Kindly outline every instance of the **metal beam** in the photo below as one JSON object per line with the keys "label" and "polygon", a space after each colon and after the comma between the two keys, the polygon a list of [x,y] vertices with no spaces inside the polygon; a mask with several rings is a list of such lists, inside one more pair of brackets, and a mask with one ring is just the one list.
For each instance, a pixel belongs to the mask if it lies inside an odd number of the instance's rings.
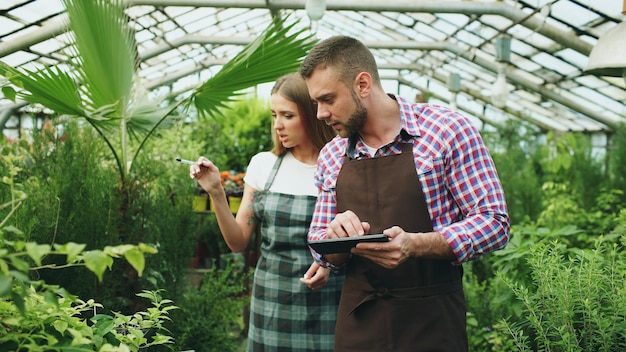
{"label": "metal beam", "polygon": [[[549,38],[564,46],[586,55],[590,53],[592,45],[580,39],[571,31],[564,31],[545,22],[543,17],[537,15],[529,16],[526,12],[502,2],[440,1],[417,1],[398,0],[386,2],[367,0],[336,0],[327,4],[327,11],[347,10],[380,12],[385,11],[435,13],[456,13],[481,15],[485,14],[498,15],[507,18]],[[241,8],[304,9],[305,0],[228,0],[224,1],[210,0],[126,0],[128,6],[148,5],[160,7],[175,6]],[[373,49],[437,50],[451,53],[496,74],[493,62],[473,55],[470,51],[449,43],[418,43],[409,41],[395,42],[364,42],[367,46]],[[604,124],[612,128],[623,121],[609,119],[598,112],[564,97],[552,90],[532,82],[513,72],[506,72],[509,81],[527,90],[535,92]],[[38,30],[32,32],[25,36],[0,43],[0,57],[28,48],[32,45],[67,31],[66,18],[64,14],[61,18],[48,22]],[[245,45],[253,39],[246,38],[220,38],[189,35],[140,53],[141,59],[145,60],[182,45],[191,43]],[[173,77],[157,81],[162,84],[173,80]],[[416,70],[409,65],[404,65],[401,69]]]}
{"label": "metal beam", "polygon": [[[592,49],[592,45],[577,37],[573,31],[564,31],[545,22],[543,18],[539,15],[528,16],[526,12],[501,2],[443,1],[407,1],[397,0],[384,2],[368,0],[335,0],[327,4],[327,11],[351,10],[356,11],[386,11],[428,13],[455,13],[481,15],[486,14],[502,16],[545,36],[564,46],[588,56]],[[178,6],[238,8],[298,9],[304,9],[305,0],[234,0],[230,1],[204,0],[126,0],[128,6],[154,6],[159,7]],[[39,29],[7,42],[0,43],[0,58],[17,51],[23,50],[38,42],[48,39],[67,30],[65,18],[51,20]]]}
{"label": "metal beam", "polygon": [[[537,14],[529,17],[527,12],[500,1],[494,2],[454,1],[426,1],[404,0],[385,1],[373,0],[333,0],[326,3],[327,11],[351,10],[349,11],[395,12],[438,13],[458,13],[468,15],[499,15],[528,28],[549,38],[564,46],[588,56],[593,46],[580,38],[572,31],[563,31],[562,29],[545,22],[545,18]],[[243,0],[223,1],[201,0],[126,0],[129,5],[176,6],[241,8],[304,9],[305,0]]]}
{"label": "metal beam", "polygon": [[[591,109],[577,102],[566,98],[554,91],[530,81],[512,71],[506,71],[507,80],[526,89],[526,90],[535,92],[549,99],[559,103],[592,119],[602,123],[614,129],[621,124],[623,120],[616,120],[610,119],[599,112]],[[497,73],[496,66],[494,62],[472,54],[471,52],[460,47],[449,43],[437,43],[427,44],[427,49],[423,43],[408,42],[393,42],[393,44],[385,42],[363,42],[368,48],[377,49],[389,49],[392,44],[394,49],[398,48],[408,50],[437,50],[450,52],[495,74]],[[404,65],[406,69],[411,69],[409,65]]]}
{"label": "metal beam", "polygon": [[[472,54],[472,52],[450,43],[444,42],[435,42],[395,41],[391,42],[373,41],[366,41],[362,42],[370,49],[392,49],[415,50],[435,50],[453,53],[453,54],[477,65],[488,71],[497,74],[496,67],[493,62]],[[507,78],[510,82],[527,90],[532,91],[591,118],[608,126],[614,128],[620,124],[622,120],[616,120],[610,119],[599,112],[591,109],[577,102],[566,98],[556,92],[528,80],[512,71],[506,72]],[[141,59],[145,60],[184,44],[191,44],[191,43],[202,44],[246,45],[254,39],[252,38],[212,37],[207,36],[189,35],[191,36],[181,37],[169,43],[161,45],[141,54]],[[418,71],[423,71],[423,67],[412,64],[397,65],[396,69],[402,69]],[[446,83],[447,77],[438,80]]]}

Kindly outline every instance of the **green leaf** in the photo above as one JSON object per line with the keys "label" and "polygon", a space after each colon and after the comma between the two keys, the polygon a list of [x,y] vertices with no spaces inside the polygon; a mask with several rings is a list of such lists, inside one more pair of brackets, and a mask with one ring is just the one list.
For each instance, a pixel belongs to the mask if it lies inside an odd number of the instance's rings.
{"label": "green leaf", "polygon": [[30,265],[25,261],[17,257],[11,257],[9,261],[11,265],[19,271],[17,272],[26,272],[30,269]]}
{"label": "green leaf", "polygon": [[11,225],[4,227],[2,230],[7,233],[11,233],[15,235],[20,236],[24,234],[24,232]]}
{"label": "green leaf", "polygon": [[56,306],[60,305],[59,304],[58,296],[55,293],[48,291],[42,293],[45,300],[47,302]]}
{"label": "green leaf", "polygon": [[[6,261],[2,259],[0,259],[0,269],[0,274],[5,274],[9,272],[9,267]],[[3,256],[4,255],[0,255],[0,258]]]}
{"label": "green leaf", "polygon": [[91,251],[83,252],[83,256],[86,267],[95,274],[100,282],[102,281],[104,272],[108,268],[110,269],[113,263],[113,259],[102,251],[100,250],[95,250]]}
{"label": "green leaf", "polygon": [[128,251],[134,248],[136,248],[136,246],[129,244],[121,244],[123,245],[111,246],[106,246],[104,249],[104,253],[114,257],[119,257],[123,255]]}
{"label": "green leaf", "polygon": [[28,270],[23,270],[19,271],[11,270],[12,271],[9,271],[10,276],[11,276],[15,279],[16,279],[25,283],[30,283],[30,278],[24,273]]}
{"label": "green leaf", "polygon": [[8,296],[11,291],[12,283],[12,277],[4,274],[5,273],[0,272],[0,297],[3,297]]}
{"label": "green leaf", "polygon": [[117,104],[120,113],[126,104],[125,99],[129,98],[136,72],[135,61],[137,56],[134,32],[128,23],[128,18],[124,12],[125,2],[118,0],[63,0],[68,15],[69,25],[76,43],[72,48],[76,51],[75,55],[78,60],[76,67],[78,73],[85,88],[84,91],[95,108],[111,104]]}
{"label": "green leaf", "polygon": [[2,86],[2,92],[5,98],[6,98],[14,102],[15,104],[16,100],[16,92],[13,88],[8,86],[4,86],[3,88]]}
{"label": "green leaf", "polygon": [[133,267],[137,272],[139,277],[141,277],[144,269],[145,267],[145,258],[143,254],[137,247],[134,248],[126,252],[124,255],[126,259]]}
{"label": "green leaf", "polygon": [[67,263],[74,263],[77,259],[79,254],[85,249],[86,245],[84,244],[78,244],[73,242],[69,242],[63,245],[55,245],[56,249],[67,256]]}
{"label": "green leaf", "polygon": [[56,320],[52,322],[52,326],[56,329],[55,330],[62,334],[67,330],[68,326],[68,325],[67,321],[61,320]]}
{"label": "green leaf", "polygon": [[143,243],[140,243],[139,242],[138,247],[141,251],[141,252],[149,254],[154,254],[158,253],[158,251],[156,247]]}
{"label": "green leaf", "polygon": [[24,314],[25,310],[25,304],[24,297],[20,294],[16,292],[12,291],[11,294],[11,298],[13,301],[13,302],[20,312],[20,313]]}
{"label": "green leaf", "polygon": [[48,67],[38,71],[18,70],[0,62],[0,74],[8,78],[15,85],[25,89],[16,93],[25,100],[31,103],[39,103],[51,109],[60,114],[66,114],[76,116],[84,116],[81,102],[78,94],[79,88],[74,79],[67,73],[56,67]]}
{"label": "green leaf", "polygon": [[216,75],[210,78],[202,85],[196,91],[190,98],[195,105],[201,115],[213,116],[222,108],[227,107],[226,103],[233,100],[232,96],[237,96],[242,90],[258,84],[273,81],[286,73],[295,72],[299,67],[301,61],[316,42],[315,36],[306,33],[306,28],[288,34],[298,22],[285,26],[286,19],[279,18],[272,23],[265,32],[247,46],[224,66]]}
{"label": "green leaf", "polygon": [[30,243],[26,243],[26,252],[34,262],[38,265],[42,265],[41,261],[44,256],[50,253],[51,249],[51,246],[46,244],[39,244],[32,242],[28,242]]}
{"label": "green leaf", "polygon": [[98,314],[91,319],[95,322],[94,327],[95,329],[94,334],[98,336],[104,336],[115,328],[115,323],[114,319],[110,316],[102,314]]}

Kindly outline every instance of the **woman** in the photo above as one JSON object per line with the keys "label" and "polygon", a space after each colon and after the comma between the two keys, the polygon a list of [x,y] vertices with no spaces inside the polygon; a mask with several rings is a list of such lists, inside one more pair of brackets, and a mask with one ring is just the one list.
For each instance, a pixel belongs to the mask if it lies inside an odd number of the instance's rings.
{"label": "woman", "polygon": [[332,273],[314,262],[307,244],[307,233],[313,212],[317,194],[313,176],[319,151],[335,134],[331,127],[317,120],[315,106],[309,95],[305,82],[296,72],[279,78],[271,92],[271,108],[273,119],[274,147],[271,152],[261,152],[252,158],[246,171],[243,199],[235,218],[230,211],[224,191],[220,184],[219,169],[208,159],[200,157],[195,165],[190,166],[191,177],[196,179],[211,198],[220,229],[229,248],[234,252],[241,252],[248,246],[253,234],[258,231],[261,238],[261,253],[254,275],[247,351],[333,351],[335,317],[344,275]]}

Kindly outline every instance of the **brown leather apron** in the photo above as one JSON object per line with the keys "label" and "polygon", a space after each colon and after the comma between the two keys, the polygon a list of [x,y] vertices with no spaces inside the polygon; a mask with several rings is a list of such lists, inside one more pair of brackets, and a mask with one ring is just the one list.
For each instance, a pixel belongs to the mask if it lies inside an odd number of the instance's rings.
{"label": "brown leather apron", "polygon": [[[386,269],[363,257],[353,256],[348,264],[339,309],[335,334],[335,351],[467,351],[466,313],[462,282],[462,268],[451,264],[451,260],[438,260],[411,258],[394,269]],[[351,210],[357,214],[361,220],[369,222],[371,226],[370,233],[379,233],[395,225],[414,233],[432,231],[432,222],[417,175],[411,144],[403,143],[402,154],[358,160],[349,160],[356,141],[351,140],[346,159],[337,178],[337,212]]]}

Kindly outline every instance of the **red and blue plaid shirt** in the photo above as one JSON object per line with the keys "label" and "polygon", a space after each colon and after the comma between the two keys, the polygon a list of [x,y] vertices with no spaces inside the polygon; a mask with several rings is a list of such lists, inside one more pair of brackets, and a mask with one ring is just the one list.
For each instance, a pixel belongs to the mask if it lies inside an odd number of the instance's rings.
{"label": "red and blue plaid shirt", "polygon": [[[427,104],[412,104],[399,96],[395,96],[400,108],[401,131],[392,142],[378,149],[373,157],[400,154],[402,142],[412,142],[416,168],[435,231],[441,232],[457,258],[457,264],[469,261],[481,255],[504,247],[509,239],[510,223],[503,190],[493,161],[479,133],[468,118],[446,107]],[[309,240],[325,239],[327,226],[336,215],[336,180],[343,163],[348,143],[348,138],[336,137],[320,151],[315,179],[319,192],[309,233]],[[358,138],[352,158],[360,159],[369,157],[365,144]],[[324,265],[328,265],[319,254],[313,251],[314,257]]]}

